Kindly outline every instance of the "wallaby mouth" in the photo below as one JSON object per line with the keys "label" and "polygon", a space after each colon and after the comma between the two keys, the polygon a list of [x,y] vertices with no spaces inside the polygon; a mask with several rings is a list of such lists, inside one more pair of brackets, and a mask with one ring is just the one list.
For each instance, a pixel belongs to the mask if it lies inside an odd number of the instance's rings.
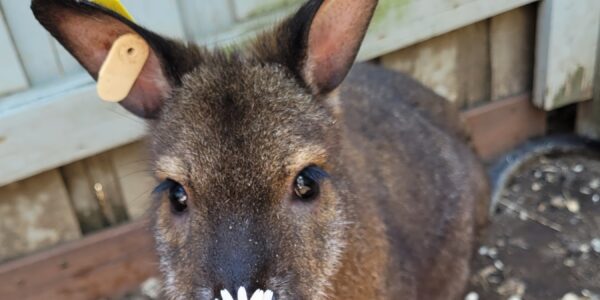
{"label": "wallaby mouth", "polygon": [[256,290],[248,299],[248,295],[244,287],[240,287],[237,292],[237,296],[235,298],[228,290],[221,290],[220,294],[221,298],[217,298],[214,300],[274,300],[274,295],[272,291],[268,290],[262,291],[264,290]]}

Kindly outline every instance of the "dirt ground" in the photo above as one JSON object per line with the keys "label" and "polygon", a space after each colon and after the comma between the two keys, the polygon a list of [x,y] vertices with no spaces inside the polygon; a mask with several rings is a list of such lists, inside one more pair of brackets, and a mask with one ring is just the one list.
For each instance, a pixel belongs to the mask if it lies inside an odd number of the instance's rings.
{"label": "dirt ground", "polygon": [[[514,175],[497,208],[491,224],[482,238],[481,246],[477,250],[473,262],[473,275],[464,300],[600,300],[600,160],[574,155],[556,157],[543,157],[529,164]],[[158,299],[158,281],[154,279],[143,284],[139,291],[133,292],[121,299]]]}
{"label": "dirt ground", "polygon": [[555,300],[600,300],[600,161],[577,155],[556,157],[543,157],[527,165],[513,177],[509,186],[504,192],[492,221],[474,258],[473,275],[466,300],[506,300]]}

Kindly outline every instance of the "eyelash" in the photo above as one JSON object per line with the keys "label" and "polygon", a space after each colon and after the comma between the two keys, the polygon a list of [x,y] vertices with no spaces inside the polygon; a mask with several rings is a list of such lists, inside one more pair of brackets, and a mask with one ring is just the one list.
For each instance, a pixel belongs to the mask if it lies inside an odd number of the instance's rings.
{"label": "eyelash", "polygon": [[302,173],[307,177],[312,180],[320,183],[321,182],[325,179],[329,178],[330,176],[327,172],[320,168],[316,166],[309,166],[304,169]]}
{"label": "eyelash", "polygon": [[176,182],[170,179],[166,179],[157,186],[156,186],[152,192],[152,194],[160,194],[169,190],[177,184]]}

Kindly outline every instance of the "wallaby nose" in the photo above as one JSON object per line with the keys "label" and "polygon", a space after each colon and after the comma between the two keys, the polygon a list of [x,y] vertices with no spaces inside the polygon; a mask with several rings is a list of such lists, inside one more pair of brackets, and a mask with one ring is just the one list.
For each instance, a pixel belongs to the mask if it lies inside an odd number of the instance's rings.
{"label": "wallaby nose", "polygon": [[216,282],[216,289],[224,289],[237,292],[240,287],[244,287],[248,293],[252,294],[255,290],[264,288],[265,280],[265,253],[264,244],[259,236],[246,228],[236,229],[232,226],[228,225],[218,233],[218,237],[215,244],[213,262],[213,268]]}

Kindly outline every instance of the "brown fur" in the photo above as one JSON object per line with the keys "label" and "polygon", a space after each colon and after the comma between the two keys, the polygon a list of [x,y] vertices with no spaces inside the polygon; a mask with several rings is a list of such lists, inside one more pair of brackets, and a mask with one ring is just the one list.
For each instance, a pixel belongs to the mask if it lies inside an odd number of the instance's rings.
{"label": "brown fur", "polygon": [[[431,300],[459,299],[468,276],[468,264],[473,246],[476,206],[487,203],[488,192],[484,172],[468,146],[456,112],[446,101],[408,77],[365,64],[356,65],[344,83],[335,89],[340,78],[344,78],[357,50],[375,1],[363,6],[359,0],[336,8],[333,0],[329,9],[367,9],[370,13],[357,13],[362,19],[343,34],[353,36],[352,43],[339,50],[347,57],[333,68],[319,69],[318,57],[312,57],[308,50],[309,32],[320,25],[311,25],[323,1],[311,0],[296,15],[260,37],[247,48],[231,52],[209,51],[164,40],[97,7],[54,0],[34,0],[35,15],[59,40],[65,36],[54,24],[61,21],[43,13],[66,6],[76,10],[79,5],[97,20],[114,18],[146,38],[161,63],[161,70],[147,69],[150,73],[167,74],[168,94],[159,105],[137,109],[141,100],[130,95],[131,110],[149,118],[149,145],[152,149],[157,177],[174,179],[185,187],[189,197],[187,211],[180,215],[172,213],[166,195],[157,196],[153,210],[156,242],[165,281],[166,295],[172,299],[213,299],[221,288],[232,290],[243,284],[251,290],[258,288],[274,290],[277,299],[382,299]],[[293,201],[292,190],[294,179],[301,170],[315,164],[330,173],[322,183],[320,197],[311,203]],[[187,58],[170,67],[169,61],[180,57]],[[315,51],[322,55],[330,48]],[[87,57],[77,57],[84,65]],[[72,46],[72,41],[60,41]]]}

